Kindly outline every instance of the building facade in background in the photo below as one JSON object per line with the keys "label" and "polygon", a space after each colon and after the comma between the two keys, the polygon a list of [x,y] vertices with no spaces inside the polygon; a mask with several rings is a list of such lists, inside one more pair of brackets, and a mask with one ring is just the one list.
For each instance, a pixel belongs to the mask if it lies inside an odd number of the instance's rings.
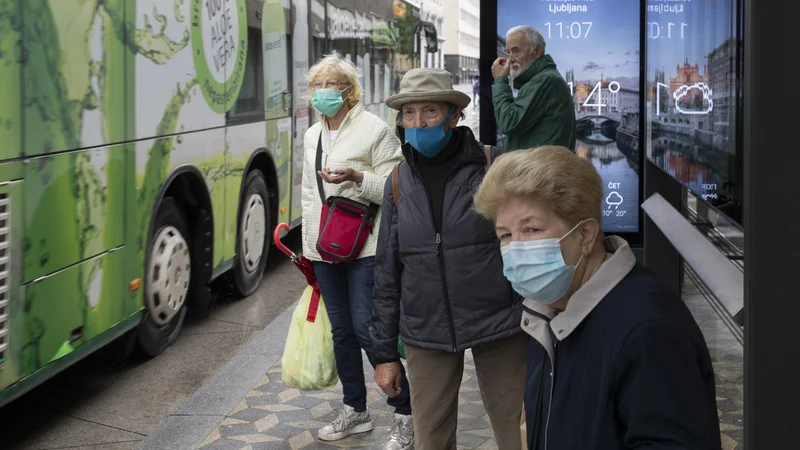
{"label": "building facade in background", "polygon": [[453,76],[453,80],[455,84],[469,83],[477,73],[479,69],[480,47],[480,0],[443,0],[444,10],[449,12],[444,21],[444,55],[445,67]]}
{"label": "building facade in background", "polygon": [[420,67],[429,68],[444,68],[445,66],[443,47],[445,41],[444,26],[444,0],[408,0],[405,2],[418,8],[420,19],[433,25],[436,30],[438,44],[438,48],[436,52],[429,52],[425,40],[425,35],[423,34],[420,40],[421,44],[420,55]]}

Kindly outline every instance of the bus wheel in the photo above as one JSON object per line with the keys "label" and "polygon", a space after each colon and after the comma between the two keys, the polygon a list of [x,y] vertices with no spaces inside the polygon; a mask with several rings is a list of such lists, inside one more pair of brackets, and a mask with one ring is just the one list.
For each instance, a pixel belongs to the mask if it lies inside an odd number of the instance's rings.
{"label": "bus wheel", "polygon": [[191,280],[191,248],[185,237],[189,235],[186,221],[174,198],[166,197],[159,207],[154,225],[154,232],[148,245],[145,280],[145,318],[139,327],[138,340],[141,349],[149,356],[157,356],[169,347],[177,338],[186,315],[186,302]]}
{"label": "bus wheel", "polygon": [[239,210],[239,229],[237,241],[237,257],[234,272],[234,285],[239,295],[245,297],[254,293],[259,286],[263,276],[268,255],[270,242],[269,235],[271,228],[269,212],[269,198],[266,183],[262,173],[257,170],[253,170],[246,176],[244,192]]}

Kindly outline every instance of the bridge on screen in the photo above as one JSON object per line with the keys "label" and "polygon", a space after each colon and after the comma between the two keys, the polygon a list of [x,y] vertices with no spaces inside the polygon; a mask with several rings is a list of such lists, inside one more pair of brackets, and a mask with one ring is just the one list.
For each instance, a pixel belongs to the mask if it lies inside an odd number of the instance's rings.
{"label": "bridge on screen", "polygon": [[621,114],[614,112],[608,112],[600,114],[596,112],[582,111],[576,113],[576,121],[591,121],[600,124],[610,121],[621,123]]}

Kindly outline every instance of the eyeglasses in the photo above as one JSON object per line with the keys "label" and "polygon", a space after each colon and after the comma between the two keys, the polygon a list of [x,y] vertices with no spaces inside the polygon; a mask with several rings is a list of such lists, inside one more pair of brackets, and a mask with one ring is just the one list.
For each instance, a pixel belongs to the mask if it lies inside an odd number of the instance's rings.
{"label": "eyeglasses", "polygon": [[322,82],[316,82],[311,85],[315,90],[324,88],[329,89],[338,89],[342,90],[348,86],[349,86],[349,83],[344,82],[332,81],[328,81],[323,84]]}

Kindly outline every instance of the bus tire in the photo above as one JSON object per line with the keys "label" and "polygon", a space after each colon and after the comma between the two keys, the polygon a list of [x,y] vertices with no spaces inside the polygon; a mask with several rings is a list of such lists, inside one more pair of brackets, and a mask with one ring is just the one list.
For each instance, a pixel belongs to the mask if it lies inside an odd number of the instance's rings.
{"label": "bus tire", "polygon": [[258,170],[251,170],[245,180],[242,198],[239,210],[239,214],[237,238],[237,253],[233,276],[235,289],[240,296],[245,297],[253,294],[258,288],[263,277],[269,253],[271,228],[269,196],[267,187],[263,174]]}
{"label": "bus tire", "polygon": [[186,315],[192,267],[191,243],[187,241],[190,235],[186,220],[177,202],[171,196],[163,199],[158,209],[146,253],[144,302],[145,306],[145,316],[138,328],[137,339],[140,348],[147,356],[154,357],[164,352],[178,337]]}

